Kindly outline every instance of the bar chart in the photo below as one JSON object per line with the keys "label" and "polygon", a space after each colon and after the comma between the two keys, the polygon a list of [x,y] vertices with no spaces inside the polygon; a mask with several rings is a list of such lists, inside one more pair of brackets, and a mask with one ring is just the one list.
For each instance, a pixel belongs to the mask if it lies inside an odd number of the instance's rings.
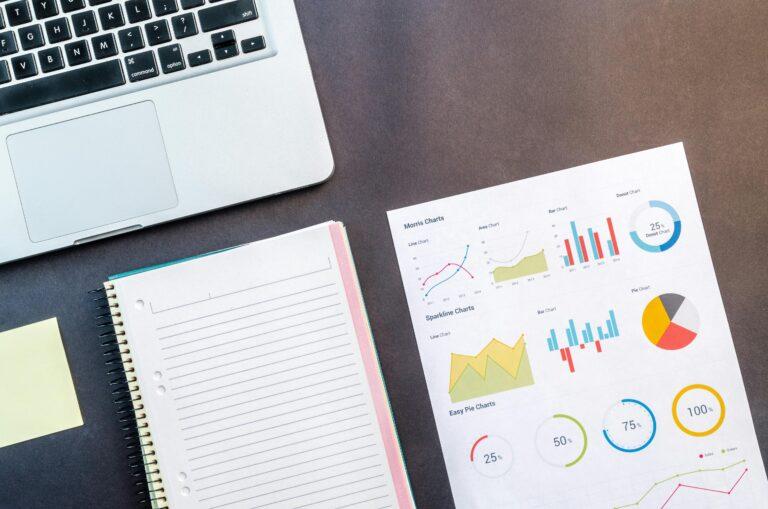
{"label": "bar chart", "polygon": [[584,351],[589,345],[593,345],[595,353],[601,353],[603,350],[602,341],[618,338],[620,334],[614,310],[612,309],[608,311],[608,317],[605,322],[593,327],[593,323],[588,321],[578,331],[574,319],[568,319],[568,325],[564,330],[567,344],[561,344],[557,333],[554,328],[550,328],[550,334],[547,338],[548,348],[550,352],[560,351],[561,360],[567,364],[570,372],[574,374],[575,368],[571,348],[577,348]]}
{"label": "bar chart", "polygon": [[607,256],[612,257],[620,255],[620,249],[617,240],[612,218],[608,216],[605,220],[605,229],[602,235],[597,228],[588,227],[585,233],[581,232],[579,227],[575,221],[570,221],[570,238],[564,238],[564,245],[565,253],[562,257],[565,267],[571,267],[577,264],[587,263],[593,261],[603,260]]}

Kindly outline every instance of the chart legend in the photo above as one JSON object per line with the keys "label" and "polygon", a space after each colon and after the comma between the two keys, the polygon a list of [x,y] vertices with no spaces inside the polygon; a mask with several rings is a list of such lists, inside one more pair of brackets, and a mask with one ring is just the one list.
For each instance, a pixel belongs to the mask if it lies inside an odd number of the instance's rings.
{"label": "chart legend", "polygon": [[567,344],[562,344],[554,328],[550,329],[550,334],[547,338],[548,348],[550,352],[554,352],[559,351],[562,361],[566,362],[571,373],[575,373],[575,367],[571,348],[577,348],[584,351],[588,345],[594,347],[594,352],[600,353],[604,350],[601,341],[618,338],[620,334],[614,310],[609,310],[608,317],[603,324],[595,326],[590,322],[585,322],[584,326],[577,331],[574,319],[568,319],[568,327],[564,329],[567,340]]}

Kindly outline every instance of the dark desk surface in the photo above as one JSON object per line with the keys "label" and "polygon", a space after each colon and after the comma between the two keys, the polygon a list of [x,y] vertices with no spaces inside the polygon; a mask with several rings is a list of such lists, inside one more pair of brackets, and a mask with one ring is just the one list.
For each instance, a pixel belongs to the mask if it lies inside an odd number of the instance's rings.
{"label": "dark desk surface", "polygon": [[767,226],[768,154],[768,3],[755,1],[649,2],[577,2],[353,1],[299,0],[299,11],[336,161],[336,174],[328,183],[311,189],[0,267],[0,330],[57,315],[86,426],[0,449],[0,507],[135,507],[92,320],[93,313],[86,293],[108,274],[271,236],[335,217],[347,224],[417,503],[421,507],[450,508],[451,497],[386,218],[386,210],[683,140],[761,443],[768,445],[768,270],[764,269]]}

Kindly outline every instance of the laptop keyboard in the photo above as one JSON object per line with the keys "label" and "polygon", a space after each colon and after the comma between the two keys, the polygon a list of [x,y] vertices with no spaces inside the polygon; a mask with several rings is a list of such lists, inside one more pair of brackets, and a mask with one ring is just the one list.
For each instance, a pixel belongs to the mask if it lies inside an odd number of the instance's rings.
{"label": "laptop keyboard", "polygon": [[264,25],[254,0],[0,0],[0,116],[42,106],[80,99],[77,104],[122,94],[217,70],[275,54],[268,46]]}

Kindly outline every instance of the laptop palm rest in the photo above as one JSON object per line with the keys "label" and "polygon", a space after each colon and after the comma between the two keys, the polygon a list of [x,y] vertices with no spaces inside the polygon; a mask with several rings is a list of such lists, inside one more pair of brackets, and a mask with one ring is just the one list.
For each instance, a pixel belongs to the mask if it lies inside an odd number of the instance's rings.
{"label": "laptop palm rest", "polygon": [[6,140],[30,239],[34,242],[40,242],[117,223],[175,207],[178,200],[154,103],[148,101],[10,135]]}

